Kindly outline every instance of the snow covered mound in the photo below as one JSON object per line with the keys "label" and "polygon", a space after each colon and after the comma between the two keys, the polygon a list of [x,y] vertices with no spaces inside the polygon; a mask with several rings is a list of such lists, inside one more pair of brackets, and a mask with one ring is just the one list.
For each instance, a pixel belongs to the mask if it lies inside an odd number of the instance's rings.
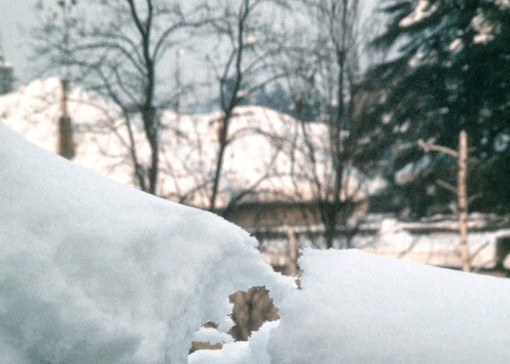
{"label": "snow covered mound", "polygon": [[[246,232],[209,213],[170,203],[98,176],[32,145],[0,125],[0,346],[0,363],[26,364],[55,363],[185,363],[193,336],[218,338],[226,343],[222,350],[197,352],[188,357],[191,363],[325,363],[508,363],[510,358],[510,281],[424,266],[354,251],[305,251],[300,263],[304,271],[301,290],[291,290],[288,281],[273,272],[253,247],[256,243]],[[266,285],[280,310],[281,322],[266,323],[247,343],[231,342],[223,335],[231,324],[226,316],[230,311],[227,296],[235,290]],[[199,329],[200,325],[209,321],[219,322],[218,331]]]}
{"label": "snow covered mound", "polygon": [[277,303],[287,284],[267,266],[253,247],[256,242],[240,229],[211,214],[167,202],[98,176],[30,144],[0,125],[0,309],[0,363],[183,363],[187,361],[190,342],[202,323],[209,321],[219,321],[221,330],[229,329],[225,318],[229,310],[228,295],[239,289],[266,285]]}
{"label": "snow covered mound", "polygon": [[296,291],[281,304],[281,324],[271,332],[268,344],[273,363],[500,363],[510,363],[510,281],[502,279],[452,271],[390,259],[356,251],[317,251],[307,250],[300,262],[303,269],[302,290]]}

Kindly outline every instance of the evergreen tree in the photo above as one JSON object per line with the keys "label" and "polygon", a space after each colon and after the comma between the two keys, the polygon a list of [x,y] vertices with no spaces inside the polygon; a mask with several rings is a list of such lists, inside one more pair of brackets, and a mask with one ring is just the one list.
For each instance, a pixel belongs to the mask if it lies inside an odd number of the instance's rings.
{"label": "evergreen tree", "polygon": [[[376,49],[388,51],[393,56],[371,70],[372,87],[380,92],[381,97],[379,109],[380,117],[393,124],[398,138],[410,141],[433,138],[435,142],[456,149],[459,131],[466,130],[470,136],[471,146],[475,148],[472,154],[482,166],[498,165],[498,158],[507,158],[510,149],[505,141],[510,131],[510,1],[503,0],[383,0],[382,12],[389,18],[385,31],[373,42]],[[488,191],[475,191],[486,195]],[[424,191],[416,191],[420,196]],[[492,168],[484,168],[490,172]]]}

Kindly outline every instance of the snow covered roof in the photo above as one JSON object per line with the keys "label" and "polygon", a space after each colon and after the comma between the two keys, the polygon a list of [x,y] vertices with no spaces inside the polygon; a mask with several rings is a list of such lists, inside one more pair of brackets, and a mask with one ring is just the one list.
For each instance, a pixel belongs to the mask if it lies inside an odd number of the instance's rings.
{"label": "snow covered roof", "polygon": [[[327,131],[325,125],[312,123],[303,125],[291,117],[265,108],[249,106],[236,108],[230,129],[231,142],[226,152],[218,206],[226,207],[230,199],[243,194],[243,201],[310,201],[318,199],[315,184],[316,175],[325,184],[332,179],[326,148]],[[199,207],[208,207],[209,198],[216,159],[220,113],[197,115],[179,115],[171,111],[161,111],[161,121],[164,127],[161,138],[161,169],[159,195],[173,200]],[[74,124],[77,148],[75,162],[123,183],[134,184],[133,170],[127,146],[127,133],[114,107],[91,97],[75,87],[69,98],[69,111]],[[61,89],[59,79],[54,79],[37,80],[15,92],[0,98],[0,118],[2,122],[36,144],[50,151],[56,151],[57,133]],[[352,167],[347,167],[344,180],[347,187],[342,197],[360,200],[384,186],[380,179],[372,181]],[[149,151],[140,126],[134,128],[136,141],[140,147],[138,153],[142,160],[148,161]],[[317,163],[314,170],[309,155],[310,146],[314,149]]]}

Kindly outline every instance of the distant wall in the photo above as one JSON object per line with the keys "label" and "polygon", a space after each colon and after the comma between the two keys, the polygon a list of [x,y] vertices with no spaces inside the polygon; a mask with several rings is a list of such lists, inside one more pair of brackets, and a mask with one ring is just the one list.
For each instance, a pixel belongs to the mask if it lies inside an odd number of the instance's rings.
{"label": "distant wall", "polygon": [[[262,203],[246,203],[238,206],[223,215],[226,219],[250,231],[255,232],[260,230],[265,231],[269,229],[285,226],[305,226],[320,225],[321,223],[319,208],[317,202],[299,203],[264,202]],[[368,206],[366,202],[361,202],[356,205],[354,213],[366,212]],[[339,226],[350,216],[340,213],[338,219]]]}

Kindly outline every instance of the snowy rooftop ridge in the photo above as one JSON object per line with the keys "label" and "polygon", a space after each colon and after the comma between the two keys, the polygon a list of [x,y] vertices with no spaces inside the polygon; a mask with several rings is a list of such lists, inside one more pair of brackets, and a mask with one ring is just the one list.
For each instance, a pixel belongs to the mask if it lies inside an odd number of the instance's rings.
{"label": "snowy rooftop ridge", "polygon": [[[219,207],[226,207],[230,199],[242,194],[245,202],[270,201],[313,201],[317,198],[305,138],[316,148],[317,174],[326,182],[331,173],[324,148],[327,135],[325,125],[312,123],[305,126],[306,137],[299,122],[291,117],[262,107],[247,106],[236,108],[231,125],[230,136],[232,140],[226,152],[222,182],[219,193]],[[162,148],[160,158],[162,162],[158,195],[193,206],[207,209],[216,159],[220,112],[198,115],[179,115],[172,111],[161,111],[161,121],[164,127],[161,137]],[[128,139],[117,109],[75,88],[69,96],[69,111],[73,120],[77,149],[74,161],[78,164],[126,184],[134,184],[133,169],[128,150],[123,143]],[[0,98],[0,119],[5,124],[39,146],[54,152],[57,145],[61,87],[58,78],[36,80],[17,91]],[[379,179],[371,180],[354,168],[346,167],[345,181],[348,187],[343,197],[352,196],[358,201],[384,187],[385,182]],[[140,147],[139,153],[143,163],[149,160],[148,146],[143,136],[141,127],[134,127],[135,139]]]}

